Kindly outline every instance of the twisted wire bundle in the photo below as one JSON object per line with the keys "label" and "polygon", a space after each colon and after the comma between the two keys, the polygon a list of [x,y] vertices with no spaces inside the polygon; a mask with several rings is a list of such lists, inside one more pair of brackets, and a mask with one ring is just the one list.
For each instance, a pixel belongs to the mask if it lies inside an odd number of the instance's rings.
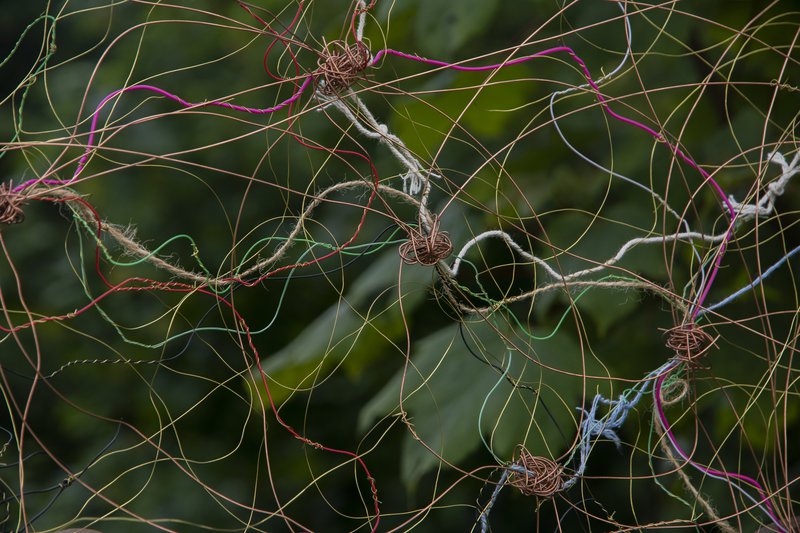
{"label": "twisted wire bundle", "polygon": [[419,264],[427,266],[431,266],[446,258],[451,254],[453,247],[448,233],[444,231],[439,231],[439,222],[436,218],[429,231],[425,232],[421,223],[417,228],[409,228],[408,233],[408,240],[399,246],[399,253],[403,261],[407,264]]}
{"label": "twisted wire bundle", "polygon": [[318,91],[327,96],[332,96],[350,87],[367,67],[370,59],[369,49],[361,42],[348,46],[344,41],[336,40],[326,44],[318,63],[318,67],[314,72],[314,77],[320,80]]}
{"label": "twisted wire bundle", "polygon": [[667,330],[667,337],[666,346],[674,352],[675,359],[690,364],[695,364],[699,358],[705,354],[709,347],[713,344],[714,340],[707,332],[693,324],[689,323],[677,326]]}
{"label": "twisted wire bundle", "polygon": [[20,223],[24,221],[24,214],[21,208],[24,200],[23,196],[13,191],[10,183],[0,184],[0,224],[4,225],[8,225]]}
{"label": "twisted wire bundle", "polygon": [[527,496],[536,496],[548,499],[561,490],[563,483],[562,477],[563,467],[559,465],[550,459],[539,456],[533,456],[525,447],[519,446],[520,455],[512,467],[513,472],[509,478],[509,483]]}

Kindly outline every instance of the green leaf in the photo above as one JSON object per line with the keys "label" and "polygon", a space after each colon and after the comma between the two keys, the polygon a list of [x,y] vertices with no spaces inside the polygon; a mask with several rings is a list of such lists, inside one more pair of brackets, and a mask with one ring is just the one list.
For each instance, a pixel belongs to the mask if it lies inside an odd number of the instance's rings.
{"label": "green leaf", "polygon": [[[485,395],[498,380],[498,374],[469,354],[459,337],[458,324],[453,324],[419,341],[413,348],[413,364],[402,370],[361,410],[358,423],[363,430],[375,419],[388,414],[399,412],[402,382],[403,406],[417,435],[433,452],[414,439],[410,432],[406,432],[401,461],[401,476],[407,487],[413,488],[421,476],[439,464],[438,454],[450,462],[458,462],[475,449],[480,442],[480,435],[477,430],[478,414]],[[485,324],[476,324],[476,328],[487,336],[486,350],[494,354],[501,354],[505,348],[502,342]]]}
{"label": "green leaf", "polygon": [[[581,351],[567,334],[558,333],[545,341],[534,341],[516,332],[506,332],[503,336],[489,323],[468,324],[468,341],[475,351],[484,354],[498,366],[507,365],[509,351],[506,346],[508,338],[517,347],[526,351],[526,356],[511,349],[512,360],[508,375],[538,387],[543,384],[538,393],[522,389],[514,390],[497,369],[477,360],[464,345],[456,323],[421,340],[414,346],[411,364],[397,374],[362,410],[359,416],[359,426],[363,432],[379,417],[399,414],[402,382],[402,406],[414,430],[405,432],[401,460],[401,477],[408,488],[412,490],[424,474],[446,462],[456,464],[478,448],[485,435],[493,453],[508,461],[515,446],[522,443],[539,453],[555,455],[568,445],[560,435],[574,436],[575,408],[583,396],[584,380],[546,367],[574,373],[582,371],[590,375],[602,375],[599,363],[590,359],[581,362]],[[536,331],[543,336],[551,332]],[[545,398],[546,410],[540,403]]]}
{"label": "green leaf", "polygon": [[[401,259],[395,250],[389,250],[354,282],[345,297],[318,316],[288,345],[261,363],[270,380],[270,392],[276,404],[286,400],[294,390],[311,386],[318,377],[342,362],[346,372],[354,379],[372,361],[386,352],[383,348],[401,333],[403,328],[399,310],[397,282]],[[400,292],[403,296],[403,310],[410,314],[423,299],[431,279],[431,269],[419,266],[404,266]],[[263,384],[259,376],[255,376],[258,389],[263,395]]]}
{"label": "green leaf", "polygon": [[[513,80],[520,76],[520,70],[526,67],[518,66],[511,70],[503,70],[492,75],[487,85],[481,88],[480,92],[463,116],[463,123],[473,134],[491,137],[496,137],[502,135],[508,136],[512,132],[507,131],[507,125],[516,117],[513,111],[522,106],[527,100],[527,93],[532,85],[528,82]],[[488,78],[484,72],[482,78],[477,80],[478,85]]]}
{"label": "green leaf", "polygon": [[[315,380],[340,365],[350,379],[355,379],[377,359],[392,353],[391,343],[405,333],[405,326],[413,320],[413,313],[425,300],[435,277],[432,268],[418,265],[403,265],[400,279],[401,260],[395,246],[385,252],[351,283],[343,298],[315,318],[303,332],[281,350],[262,361],[262,366],[270,380],[270,393],[276,403],[284,402],[296,389],[312,386]],[[442,220],[442,229],[449,232],[454,242],[460,242],[467,230],[461,208],[454,205]],[[260,375],[254,375],[255,386],[261,395],[266,395]],[[402,317],[398,298],[402,295]]]}

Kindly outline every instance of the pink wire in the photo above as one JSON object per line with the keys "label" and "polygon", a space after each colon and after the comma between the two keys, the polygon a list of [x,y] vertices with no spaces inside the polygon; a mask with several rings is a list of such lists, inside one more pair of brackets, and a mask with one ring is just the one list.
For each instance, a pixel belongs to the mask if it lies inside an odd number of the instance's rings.
{"label": "pink wire", "polygon": [[596,97],[604,111],[617,120],[635,127],[649,134],[658,141],[667,145],[673,153],[690,166],[699,172],[705,181],[709,182],[719,195],[727,208],[730,216],[730,222],[724,239],[720,247],[712,269],[694,306],[690,320],[694,322],[701,307],[704,302],[721,266],[721,261],[733,232],[734,223],[737,215],[734,207],[721,187],[710,175],[676,145],[672,144],[660,133],[642,123],[619,114],[609,107],[608,102],[593,79],[584,61],[576,54],[572,48],[565,46],[557,46],[530,55],[500,63],[476,67],[464,66],[427,58],[390,49],[384,49],[379,51],[370,62],[370,66],[374,66],[384,55],[392,55],[426,64],[462,71],[488,71],[518,64],[557,53],[566,52],[580,67],[586,80],[595,93]]}
{"label": "pink wire", "polygon": [[[666,144],[674,154],[701,174],[705,181],[709,182],[722,199],[729,212],[731,220],[713,267],[691,314],[691,320],[694,321],[719,271],[722,258],[732,235],[736,214],[734,207],[721,187],[713,178],[679,147],[669,141],[660,133],[642,123],[619,114],[609,107],[608,102],[591,76],[586,64],[569,46],[558,46],[502,63],[471,67],[422,57],[390,49],[381,49],[370,62],[368,66],[375,66],[384,55],[392,55],[422,63],[456,70],[473,72],[488,71],[515,65],[564,51],[579,65],[588,84],[594,91],[597,99],[604,111],[617,120],[635,127],[649,134],[657,141]],[[73,182],[83,170],[93,149],[99,113],[108,102],[120,94],[133,91],[150,91],[172,100],[186,108],[216,106],[251,114],[269,114],[280,110],[298,100],[313,78],[310,74],[291,97],[275,106],[266,108],[254,108],[218,101],[192,103],[162,89],[149,85],[134,85],[117,90],[107,95],[97,106],[92,117],[91,128],[86,148],[71,179],[67,180],[43,180],[33,179],[22,183],[14,188],[15,193],[36,183],[61,185]],[[657,411],[666,435],[677,452],[687,462],[705,474],[739,480],[753,486],[758,492],[762,503],[766,504],[766,512],[778,527],[784,531],[763,488],[756,480],[745,475],[712,469],[692,461],[679,446],[667,419],[660,399],[662,386],[668,371],[658,377],[654,391]]]}
{"label": "pink wire", "polygon": [[[580,67],[586,80],[593,90],[603,110],[617,120],[635,127],[647,133],[659,142],[666,144],[674,154],[701,174],[705,181],[709,182],[719,195],[727,208],[731,219],[724,239],[721,244],[712,269],[694,306],[690,321],[694,321],[721,267],[721,262],[729,241],[732,236],[736,213],[733,206],[719,184],[703,169],[677,146],[668,141],[662,134],[642,123],[619,114],[610,108],[606,99],[593,79],[585,63],[569,46],[558,46],[502,63],[472,67],[431,59],[390,49],[383,49],[377,52],[368,66],[375,66],[384,55],[392,55],[426,64],[462,71],[488,71],[515,65],[535,59],[563,52],[567,53]],[[31,179],[16,186],[12,191],[17,192],[37,183],[44,183],[50,185],[64,185],[75,181],[84,168],[93,149],[100,110],[112,99],[122,93],[139,90],[150,91],[170,99],[185,107],[196,107],[217,106],[251,114],[269,114],[280,110],[298,100],[313,78],[310,74],[291,97],[275,106],[267,108],[254,108],[218,101],[192,103],[162,89],[149,85],[135,85],[117,90],[106,96],[95,109],[91,123],[91,128],[86,149],[73,175],[69,180]]]}
{"label": "pink wire", "polygon": [[[730,221],[725,237],[722,242],[713,267],[695,304],[690,318],[693,323],[721,267],[721,261],[733,232],[733,228],[737,213],[732,204],[719,184],[702,168],[679,147],[670,142],[661,134],[648,126],[637,121],[620,115],[610,108],[606,99],[593,79],[585,63],[570,47],[560,46],[544,50],[531,55],[496,64],[474,67],[464,66],[426,58],[389,49],[380,50],[369,64],[374,65],[385,55],[393,55],[423,63],[463,71],[488,71],[518,64],[537,58],[564,51],[577,62],[604,111],[617,120],[635,127],[646,132],[658,141],[666,144],[674,154],[701,174],[705,181],[709,182],[720,197],[727,208],[730,216]],[[664,430],[674,448],[683,459],[702,472],[708,475],[741,481],[753,486],[758,492],[761,499],[758,505],[766,504],[766,512],[781,531],[785,532],[762,486],[754,479],[746,475],[712,469],[699,464],[691,460],[678,444],[664,412],[660,397],[663,383],[669,370],[658,377],[655,389],[655,403]]]}
{"label": "pink wire", "polygon": [[111,92],[100,102],[93,113],[88,141],[84,154],[80,159],[73,175],[69,180],[47,180],[31,179],[16,186],[12,191],[17,192],[37,183],[44,183],[50,185],[64,185],[73,182],[84,169],[90,154],[95,146],[94,141],[96,134],[99,113],[106,104],[118,95],[133,91],[149,91],[165,97],[176,102],[186,108],[216,106],[251,114],[269,114],[281,110],[298,100],[313,78],[308,75],[295,93],[289,98],[272,107],[264,108],[253,108],[216,100],[207,102],[193,103],[185,100],[176,95],[157,87],[149,85],[134,85]]}

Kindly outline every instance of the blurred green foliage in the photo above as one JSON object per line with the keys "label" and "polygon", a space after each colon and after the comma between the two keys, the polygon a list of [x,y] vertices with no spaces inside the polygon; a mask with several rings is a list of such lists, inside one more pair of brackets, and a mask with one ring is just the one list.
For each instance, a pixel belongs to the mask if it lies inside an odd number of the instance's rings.
{"label": "blurred green foliage", "polygon": [[[417,528],[426,531],[470,531],[491,490],[479,476],[460,481],[462,471],[510,460],[518,443],[551,457],[564,455],[577,432],[578,408],[597,392],[614,396],[668,358],[661,331],[674,325],[674,311],[664,299],[642,291],[597,289],[550,294],[504,309],[488,320],[460,316],[448,305],[433,269],[400,264],[395,243],[379,249],[371,240],[395,238],[390,211],[378,205],[367,219],[354,252],[226,295],[249,323],[281,417],[315,442],[362,453],[377,483],[387,530],[455,484]],[[124,419],[181,459],[181,465],[230,498],[274,509],[273,485],[292,516],[318,531],[355,528],[369,492],[360,471],[339,467],[340,459],[301,445],[266,415],[271,478],[266,480],[261,412],[251,409],[252,391],[252,350],[224,328],[236,327],[229,311],[208,297],[160,293],[119,294],[74,320],[36,327],[44,373],[76,360],[158,361],[162,364],[73,364],[50,381],[71,403],[40,384],[29,421],[55,456],[77,472],[92,463],[82,478],[145,517],[179,517],[178,531],[238,527],[249,513],[220,501],[137,436],[100,418]],[[431,200],[457,247],[484,230],[501,227],[566,273],[606,259],[631,237],[676,231],[677,225],[646,192],[616,180],[573,155],[554,132],[546,105],[551,92],[584,82],[576,65],[558,56],[495,73],[455,73],[388,58],[360,84],[366,105],[428,165],[442,171]],[[287,134],[286,114],[254,117],[211,108],[180,113],[164,98],[127,94],[102,114],[105,122],[131,125],[106,136],[76,191],[86,196],[105,220],[132,228],[151,249],[177,234],[187,234],[199,245],[196,258],[187,240],[168,245],[163,254],[192,269],[227,270],[261,239],[284,237],[313,194],[336,182],[371,177],[364,162],[307,149]],[[18,85],[35,66],[44,34],[35,26],[2,70],[3,94],[15,94],[0,106],[0,136],[9,141],[21,119],[25,149],[15,145],[0,161],[3,179],[17,182],[42,174],[56,161],[60,178],[70,177],[82,148],[71,147],[59,158],[74,123],[85,136],[91,111],[104,95],[126,84],[149,83],[198,102],[230,95],[240,105],[269,106],[291,95],[292,85],[273,83],[261,66],[270,39],[236,2],[206,0],[171,4],[68,2],[57,27],[57,49],[22,101]],[[723,168],[716,178],[739,200],[752,190],[763,142],[793,145],[800,94],[769,85],[780,77],[798,20],[773,4],[750,39],[734,37],[767,3],[714,0],[682,2],[679,11],[644,9],[632,18],[635,69],[604,86],[618,112],[663,126],[703,165]],[[584,58],[596,77],[616,66],[625,50],[625,35],[616,3],[582,1],[563,11],[554,1],[378,0],[365,32],[371,44],[453,61],[504,50],[480,61],[500,61],[527,39],[518,56],[566,43]],[[791,338],[798,306],[794,272],[786,267],[763,286],[771,309],[786,311],[743,328],[735,320],[757,322],[758,306],[752,294],[725,310],[731,321],[717,325],[719,344],[696,377],[694,414],[719,447],[720,461],[753,473],[773,459],[776,425],[796,436],[800,410],[794,399],[776,416],[773,398],[762,396],[740,417],[767,367],[764,329],[776,339]],[[491,516],[493,531],[552,529],[606,531],[609,525],[568,510],[570,505],[626,523],[666,520],[692,513],[650,481],[611,479],[651,474],[641,459],[650,429],[647,407],[621,431],[623,451],[605,442],[596,446],[585,491],[535,518],[536,502],[508,489]],[[724,230],[717,197],[688,166],[675,164],[668,151],[637,129],[608,121],[588,92],[556,103],[559,124],[571,142],[589,157],[660,192],[700,232]],[[26,304],[42,316],[69,313],[105,291],[94,270],[94,242],[66,210],[32,201],[24,225],[3,229],[3,238],[20,276]],[[741,227],[709,300],[717,302],[800,242],[797,222],[798,187],[791,187],[778,203],[782,216]],[[498,243],[487,243],[456,280],[480,302],[520,293],[551,280]],[[301,113],[290,127],[310,142],[368,153],[382,181],[400,188],[400,167],[385,147],[363,137],[341,135],[348,122],[330,109]],[[619,275],[640,276],[680,294],[698,267],[686,246],[639,248],[623,261]],[[303,238],[336,246],[354,233],[367,188],[338,195],[314,214]],[[295,37],[314,49],[343,34],[349,2],[310,1]],[[36,524],[44,530],[75,516],[105,514],[109,506],[73,484]],[[9,392],[30,389],[32,336],[25,332],[18,344],[7,336],[0,346]],[[0,29],[4,54],[46,5],[5,1]],[[39,454],[26,464],[31,489],[59,483],[64,473]],[[279,0],[252,1],[258,12],[287,24],[298,4]],[[136,276],[169,279],[150,266],[118,267],[100,261],[113,282]],[[0,272],[6,309],[22,309],[8,261]],[[730,502],[729,487],[706,479],[701,490],[713,501]],[[291,72],[288,55],[275,51],[266,61],[275,72]],[[149,525],[107,522],[103,531],[148,531]],[[1,472],[7,495],[18,489],[14,467]],[[392,204],[393,215],[416,224],[413,208]],[[52,492],[28,497],[32,510],[46,507]],[[299,51],[298,61],[311,70],[317,65],[313,52]],[[703,439],[696,452],[705,461],[715,453]],[[683,415],[675,429],[692,434],[693,421]],[[684,494],[675,475],[663,480],[671,491]],[[289,527],[276,519],[260,527],[279,532]],[[310,248],[296,244],[286,265]],[[529,384],[535,391],[513,387],[506,378]],[[799,83],[795,63],[785,80]],[[111,452],[91,463],[109,441]]]}

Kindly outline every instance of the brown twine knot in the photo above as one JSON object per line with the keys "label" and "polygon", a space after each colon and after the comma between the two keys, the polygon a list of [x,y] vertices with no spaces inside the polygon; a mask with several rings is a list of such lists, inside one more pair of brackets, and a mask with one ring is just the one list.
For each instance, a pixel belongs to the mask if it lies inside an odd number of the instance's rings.
{"label": "brown twine knot", "polygon": [[24,197],[12,190],[11,182],[0,184],[0,224],[6,225],[17,224],[23,222],[25,217],[21,207],[24,202]]}
{"label": "brown twine knot", "polygon": [[522,471],[513,470],[509,478],[509,483],[518,489],[526,496],[536,496],[548,499],[561,490],[563,485],[563,468],[552,460],[541,456],[534,456],[520,444],[519,448],[519,458],[513,463]]}
{"label": "brown twine knot", "polygon": [[453,248],[451,241],[447,232],[439,230],[439,219],[434,217],[434,221],[429,232],[424,232],[422,223],[416,228],[409,228],[408,233],[408,240],[399,246],[399,253],[403,261],[407,264],[419,264],[427,266],[432,266],[449,256]]}
{"label": "brown twine knot", "polygon": [[314,76],[322,81],[318,86],[319,91],[328,96],[332,96],[350,87],[367,67],[370,59],[370,52],[366,45],[360,42],[350,46],[341,40],[336,40],[326,44],[318,63],[318,67],[314,72]]}
{"label": "brown twine knot", "polygon": [[668,337],[665,345],[673,351],[677,360],[691,364],[696,364],[699,358],[703,356],[713,344],[715,340],[708,333],[692,324],[689,323],[680,325],[667,330]]}

